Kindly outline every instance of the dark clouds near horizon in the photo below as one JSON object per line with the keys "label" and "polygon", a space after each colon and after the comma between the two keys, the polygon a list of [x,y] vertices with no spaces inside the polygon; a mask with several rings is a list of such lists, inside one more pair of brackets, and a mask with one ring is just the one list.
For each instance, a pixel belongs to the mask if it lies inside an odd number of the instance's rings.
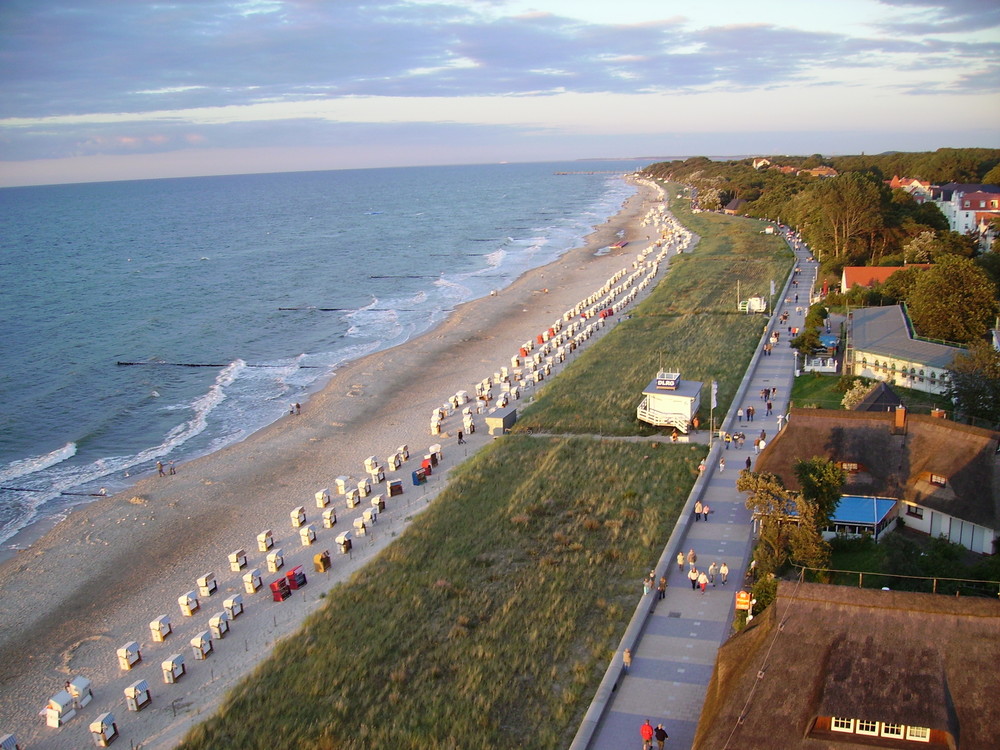
{"label": "dark clouds near horizon", "polygon": [[[773,25],[725,26],[723,13],[717,26],[693,30],[677,19],[633,25],[597,25],[548,14],[490,20],[471,10],[450,5],[415,5],[399,2],[355,2],[176,0],[155,3],[142,0],[6,0],[0,7],[0,86],[1,118],[34,118],[95,113],[131,113],[355,96],[441,97],[532,95],[562,91],[586,93],[690,92],[721,84],[737,91],[781,86],[815,79],[817,69],[883,67],[892,56],[914,58],[929,69],[966,64],[969,70],[946,85],[914,91],[1000,91],[1000,41],[974,43],[948,39],[949,31],[1000,27],[1000,4],[983,0],[878,0],[913,17],[874,36],[854,36]],[[0,139],[0,158],[30,158],[112,150],[119,125],[53,125],[8,130]],[[332,123],[294,122],[283,131],[291,143],[314,142]],[[131,132],[183,136],[189,124],[129,122]],[[222,125],[239,141],[274,127]],[[145,147],[164,148],[162,139]]]}

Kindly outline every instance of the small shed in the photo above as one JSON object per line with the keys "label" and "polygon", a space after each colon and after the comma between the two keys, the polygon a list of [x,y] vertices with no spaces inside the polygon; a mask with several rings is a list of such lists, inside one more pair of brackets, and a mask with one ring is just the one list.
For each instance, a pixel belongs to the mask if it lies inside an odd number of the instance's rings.
{"label": "small shed", "polygon": [[643,399],[637,408],[637,418],[641,421],[659,427],[672,427],[683,433],[687,433],[692,419],[697,413],[700,407],[701,382],[682,380],[679,372],[670,372],[660,371],[643,392]]}
{"label": "small shed", "polygon": [[496,410],[485,417],[485,419],[490,435],[501,434],[506,434],[517,421],[517,407],[513,406],[508,406]]}

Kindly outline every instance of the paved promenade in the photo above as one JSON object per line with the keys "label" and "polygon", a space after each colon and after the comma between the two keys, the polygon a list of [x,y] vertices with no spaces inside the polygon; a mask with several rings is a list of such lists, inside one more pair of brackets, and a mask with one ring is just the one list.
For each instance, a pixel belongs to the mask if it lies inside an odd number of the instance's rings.
{"label": "paved promenade", "polygon": [[[787,415],[795,357],[788,344],[787,326],[802,326],[818,264],[809,261],[809,250],[796,250],[796,267],[801,270],[789,279],[779,299],[785,300],[772,315],[766,336],[777,330],[781,336],[768,357],[758,350],[720,429],[747,434],[743,449],[733,443],[728,450],[716,440],[707,460],[707,469],[696,484],[655,570],[658,578],[666,571],[668,586],[665,599],[657,601],[655,589],[641,601],[572,746],[573,750],[628,750],[641,748],[640,727],[647,718],[655,726],[662,722],[670,737],[667,746],[673,750],[690,749],[719,646],[729,637],[736,592],[742,587],[753,544],[750,514],[735,487],[737,475],[755,455],[753,440],[764,431],[768,442],[778,431],[777,415]],[[707,571],[713,562],[730,566],[729,582],[723,586],[719,577],[704,592],[693,590],[687,577],[688,563],[680,570],[675,558],[680,553],[695,550],[698,569]],[[698,499],[710,506],[709,521],[694,521],[693,506]],[[760,393],[763,388],[777,389],[770,417]],[[751,405],[757,410],[753,421],[737,419],[737,410]],[[633,656],[630,672],[625,675],[620,654],[629,647]],[[788,323],[781,324],[778,317],[788,310]]]}

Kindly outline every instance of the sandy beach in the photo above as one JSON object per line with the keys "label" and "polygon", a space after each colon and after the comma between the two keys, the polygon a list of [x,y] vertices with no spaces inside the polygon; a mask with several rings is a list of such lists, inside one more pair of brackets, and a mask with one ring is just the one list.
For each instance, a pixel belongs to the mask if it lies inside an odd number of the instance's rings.
{"label": "sandy beach", "polygon": [[[87,726],[106,710],[114,713],[123,741],[149,748],[172,748],[190,726],[215,709],[225,692],[267,655],[276,640],[292,634],[307,615],[325,603],[321,595],[365,566],[445,484],[448,470],[490,440],[481,415],[465,445],[456,445],[462,417],[454,412],[443,421],[441,436],[430,435],[430,413],[460,389],[475,395],[475,385],[509,363],[511,355],[622,269],[627,269],[657,230],[642,220],[659,200],[652,186],[642,184],[617,215],[595,229],[583,247],[568,251],[560,260],[530,272],[497,294],[462,305],[438,328],[399,347],[365,357],[338,370],[327,386],[304,403],[301,415],[289,415],[238,444],[179,467],[176,476],[142,478],[130,491],[86,505],[0,567],[0,737],[11,731],[26,748],[78,748],[92,745]],[[368,536],[357,538],[351,555],[338,554],[333,539],[369,506],[368,497],[350,511],[333,489],[336,476],[365,477],[364,459],[373,454],[383,461],[406,443],[412,458],[387,478],[403,480],[403,495],[386,498],[387,507]],[[281,574],[268,573],[255,537],[272,528],[276,547],[284,549],[285,571],[302,564],[310,582],[283,603],[273,603],[266,585]],[[39,713],[49,698],[76,674],[92,679],[95,699],[62,728],[48,728]],[[242,592],[245,610],[206,661],[195,661],[189,641],[223,608],[223,599]],[[197,587],[196,578],[212,572],[220,587],[193,617],[182,617],[177,597]],[[260,567],[266,587],[252,595],[243,593],[242,573],[229,571],[228,554],[243,547],[251,568]],[[444,459],[425,486],[413,486],[410,474],[433,443],[441,443]],[[123,688],[142,678],[149,682],[153,703],[140,713],[126,711]],[[312,547],[303,547],[288,514],[301,504],[318,537]],[[160,662],[175,653],[183,653],[188,672],[174,685],[163,684]],[[329,487],[339,522],[325,530],[313,494]],[[115,650],[132,640],[141,644],[142,661],[127,673],[119,668]],[[175,630],[164,643],[152,643],[149,621],[168,614]],[[332,570],[313,573],[313,554],[330,549]],[[629,245],[597,255],[616,241],[623,230]]]}

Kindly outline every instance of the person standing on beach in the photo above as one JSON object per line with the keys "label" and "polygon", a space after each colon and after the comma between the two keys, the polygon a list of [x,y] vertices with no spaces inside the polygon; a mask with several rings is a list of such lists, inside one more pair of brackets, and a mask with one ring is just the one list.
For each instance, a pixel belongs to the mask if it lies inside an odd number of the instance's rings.
{"label": "person standing on beach", "polygon": [[176,469],[174,463],[172,460],[168,462],[168,471],[169,475],[176,475]]}
{"label": "person standing on beach", "polygon": [[162,461],[157,461],[156,464],[157,469],[158,473],[158,476],[166,476],[163,465]]}
{"label": "person standing on beach", "polygon": [[465,442],[462,429],[461,431],[460,429],[457,434],[457,443],[461,445],[461,444],[465,444]]}

